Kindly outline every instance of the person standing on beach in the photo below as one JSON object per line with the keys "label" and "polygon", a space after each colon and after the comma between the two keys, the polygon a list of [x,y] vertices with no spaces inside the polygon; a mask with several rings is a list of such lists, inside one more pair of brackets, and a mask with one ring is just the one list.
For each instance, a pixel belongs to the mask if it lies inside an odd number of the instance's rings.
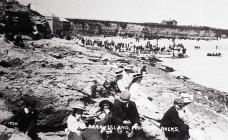
{"label": "person standing on beach", "polygon": [[171,107],[164,115],[161,121],[160,128],[164,131],[165,135],[166,136],[168,140],[188,140],[190,138],[189,131],[189,127],[180,116],[180,113],[184,106],[186,106],[186,103],[180,98],[176,98],[174,101],[174,106]]}

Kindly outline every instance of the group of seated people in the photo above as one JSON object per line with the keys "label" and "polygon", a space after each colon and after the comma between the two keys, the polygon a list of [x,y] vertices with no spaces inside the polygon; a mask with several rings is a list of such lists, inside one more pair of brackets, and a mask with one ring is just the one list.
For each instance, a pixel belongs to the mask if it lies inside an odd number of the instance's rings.
{"label": "group of seated people", "polygon": [[[114,85],[116,89],[116,95],[107,99],[101,100],[99,104],[99,110],[94,113],[95,114],[85,115],[86,110],[85,103],[79,101],[69,105],[72,109],[72,114],[69,115],[67,119],[67,128],[65,131],[67,135],[67,140],[129,140],[127,139],[147,140],[148,138],[144,132],[140,116],[137,107],[143,107],[145,102],[147,102],[145,98],[141,98],[137,96],[140,91],[140,96],[143,96],[143,94],[140,90],[140,84],[143,77],[145,71],[140,73],[132,73],[132,66],[126,66],[126,67],[115,69],[116,79],[113,85]],[[185,122],[182,116],[184,113],[183,108],[190,103],[192,99],[187,101],[182,98],[178,98],[174,100],[174,105],[165,113],[163,117],[160,121],[160,127],[168,140],[188,140],[190,136],[188,131],[189,127]],[[30,103],[26,103],[24,108],[12,118],[10,124],[17,125],[20,131],[25,133],[33,140],[38,140],[37,130],[36,128],[38,116],[38,111],[36,111],[34,103],[30,101]]]}
{"label": "group of seated people", "polygon": [[[92,115],[85,118],[87,119],[83,119],[83,113],[85,109],[84,105],[80,104],[80,102],[72,106],[73,112],[68,118],[67,122],[68,140],[76,140],[80,139],[89,140],[102,140],[104,139],[123,140],[134,137],[137,133],[137,131],[139,132],[141,128],[140,118],[135,102],[130,100],[130,92],[125,91],[120,94],[120,96],[114,100],[114,103],[108,100],[102,100],[99,104],[99,109],[94,116]],[[141,134],[140,137],[144,137]]]}
{"label": "group of seated people", "polygon": [[[114,103],[107,99],[101,101],[99,104],[100,109],[96,113],[96,114],[83,120],[83,113],[86,108],[78,103],[72,106],[73,110],[73,114],[68,117],[67,126],[68,136],[68,140],[126,140],[131,139],[142,140],[146,140],[148,139],[145,133],[144,134],[142,123],[139,121],[141,120],[135,102],[130,99],[130,93],[127,91],[123,91],[114,101]],[[190,103],[189,101],[186,101],[181,98],[176,98],[172,107],[169,108],[160,121],[160,130],[164,131],[165,137],[169,140],[187,140],[190,138],[189,131],[189,126],[185,122],[183,118],[183,113],[185,112],[184,107]]]}

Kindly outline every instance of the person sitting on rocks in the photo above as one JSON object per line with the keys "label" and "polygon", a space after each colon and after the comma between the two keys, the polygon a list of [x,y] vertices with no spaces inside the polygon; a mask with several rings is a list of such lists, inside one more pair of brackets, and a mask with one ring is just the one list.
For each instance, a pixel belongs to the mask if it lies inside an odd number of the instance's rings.
{"label": "person sitting on rocks", "polygon": [[79,102],[80,103],[75,104],[77,103],[72,104],[71,106],[73,110],[73,113],[69,116],[67,120],[68,136],[68,140],[82,140],[82,134],[83,130],[87,127],[86,126],[83,120],[82,119],[83,112],[85,111],[85,108],[83,103]]}
{"label": "person sitting on rocks", "polygon": [[16,38],[14,43],[15,45],[20,47],[23,48],[25,47],[25,45],[20,32],[19,34],[18,32],[18,35],[16,35]]}
{"label": "person sitting on rocks", "polygon": [[15,41],[14,36],[15,35],[11,32],[7,32],[6,34],[5,32],[5,41],[10,43],[11,42]]}
{"label": "person sitting on rocks", "polygon": [[20,131],[26,134],[33,140],[37,140],[39,139],[37,133],[37,128],[38,112],[35,108],[36,103],[34,101],[30,102],[31,100],[29,101],[24,101],[25,103],[25,107],[19,111],[16,115],[12,117],[10,123],[9,121],[9,125],[16,124],[19,130]]}
{"label": "person sitting on rocks", "polygon": [[[111,120],[113,125],[117,126],[117,133],[120,134],[122,133],[121,130],[120,126],[122,126],[128,122],[129,120],[130,122],[131,131],[136,130],[138,130],[139,126],[141,125],[140,120],[139,114],[137,109],[136,106],[135,102],[131,101],[130,98],[130,93],[127,91],[123,91],[118,98],[114,101],[114,105],[113,106]],[[128,137],[126,135],[122,135],[119,137],[123,137],[121,138],[125,139]],[[128,136],[130,137],[129,134]]]}
{"label": "person sitting on rocks", "polygon": [[132,74],[133,72],[132,68],[133,70],[133,65],[128,65],[124,67],[123,74],[123,83],[124,89],[123,89],[120,91],[128,90],[131,82],[132,82]]}
{"label": "person sitting on rocks", "polygon": [[[95,119],[95,123],[94,124],[90,124],[88,128],[86,128],[82,135],[84,139],[85,140],[107,140],[107,139],[111,133],[112,135],[112,130],[109,129],[108,125],[110,124],[111,118],[111,114],[113,103],[108,100],[102,100],[99,104],[100,109],[96,112],[95,116],[93,115],[92,114],[92,119]],[[90,121],[91,119],[91,117],[87,118],[87,121]],[[97,125],[98,127],[98,128],[96,127]]]}
{"label": "person sitting on rocks", "polygon": [[[148,98],[146,96],[142,91],[141,87],[140,87],[143,76],[141,73],[137,73],[133,75],[133,79],[130,85],[129,90],[130,95],[131,93],[131,98],[135,101],[139,96],[142,97]],[[143,101],[142,103],[144,103]]]}
{"label": "person sitting on rocks", "polygon": [[164,131],[165,135],[166,136],[168,140],[188,140],[190,138],[189,131],[189,127],[183,120],[180,116],[180,113],[183,108],[186,104],[181,98],[176,98],[174,101],[174,106],[171,107],[164,115],[161,121],[160,128]]}
{"label": "person sitting on rocks", "polygon": [[[116,85],[115,90],[116,88],[116,92],[118,92],[118,93],[125,90],[124,82],[123,77],[123,70],[121,68],[117,68],[119,69],[115,70],[116,77],[115,81]],[[114,85],[113,83],[113,87],[114,89]]]}
{"label": "person sitting on rocks", "polygon": [[95,119],[96,124],[101,125],[106,125],[110,123],[111,116],[112,106],[113,108],[113,103],[108,100],[102,100],[99,104],[100,109],[97,111],[97,116],[96,121]]}
{"label": "person sitting on rocks", "polygon": [[91,87],[91,98],[96,98],[96,96],[98,84],[97,80],[93,80],[93,85]]}
{"label": "person sitting on rocks", "polygon": [[147,74],[147,70],[145,65],[140,68],[140,72],[139,73],[143,74],[141,75]]}

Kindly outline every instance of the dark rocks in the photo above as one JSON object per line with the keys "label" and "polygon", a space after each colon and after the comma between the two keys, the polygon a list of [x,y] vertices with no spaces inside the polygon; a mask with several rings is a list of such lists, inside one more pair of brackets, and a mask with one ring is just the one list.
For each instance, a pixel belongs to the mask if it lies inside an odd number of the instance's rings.
{"label": "dark rocks", "polygon": [[64,118],[65,118],[71,114],[72,112],[68,110],[58,110],[60,111],[51,112],[51,115],[50,113],[46,114],[45,113],[41,111],[40,114],[43,114],[40,117],[41,121],[39,121],[38,125],[40,130],[43,132],[47,131],[51,132],[55,132],[58,128],[61,128],[62,131],[64,129],[61,127],[66,127],[64,123],[63,122]]}
{"label": "dark rocks", "polygon": [[57,54],[59,53],[55,54],[50,54],[51,56],[57,59],[61,59],[65,57],[61,54]]}
{"label": "dark rocks", "polygon": [[0,29],[4,29],[0,31],[2,33],[8,33],[10,32],[14,34],[21,33],[24,35],[27,35],[33,37],[36,35],[38,35],[40,40],[40,38],[46,38],[51,35],[51,31],[47,21],[44,16],[40,15],[38,12],[31,10],[27,7],[18,3],[19,2],[10,3],[4,2],[6,1],[1,1],[0,6],[1,4],[1,13],[3,13],[4,14],[0,14]]}
{"label": "dark rocks", "polygon": [[90,58],[92,59],[87,59],[93,62],[99,62],[101,60],[97,59],[94,59]]}
{"label": "dark rocks", "polygon": [[153,101],[153,98],[151,97],[146,98],[151,101]]}
{"label": "dark rocks", "polygon": [[158,62],[161,62],[161,60],[156,58],[157,57],[150,57],[147,59],[149,63],[149,65],[154,66],[156,66],[154,65]]}
{"label": "dark rocks", "polygon": [[10,136],[6,134],[2,134],[1,136],[0,134],[0,139],[3,140],[9,140]]}
{"label": "dark rocks", "polygon": [[176,71],[171,67],[163,65],[162,65],[158,68],[166,72],[171,72]]}
{"label": "dark rocks", "polygon": [[18,79],[24,76],[24,75],[19,73],[13,72],[10,73],[4,76],[6,77],[6,78],[12,81],[13,80]]}
{"label": "dark rocks", "polygon": [[9,58],[8,60],[4,60],[0,61],[0,66],[7,68],[8,67],[16,67],[21,66],[24,62],[19,58]]}
{"label": "dark rocks", "polygon": [[191,79],[185,76],[179,75],[181,76],[177,76],[176,79],[181,79],[185,81]]}
{"label": "dark rocks", "polygon": [[33,46],[35,48],[44,48],[45,46],[45,44],[41,44],[41,45],[36,44],[33,42],[32,41],[31,46]]}
{"label": "dark rocks", "polygon": [[64,64],[60,63],[56,63],[58,64],[50,64],[51,67],[57,69],[63,69],[65,67]]}
{"label": "dark rocks", "polygon": [[6,74],[8,74],[4,71],[0,71],[0,76],[2,76]]}

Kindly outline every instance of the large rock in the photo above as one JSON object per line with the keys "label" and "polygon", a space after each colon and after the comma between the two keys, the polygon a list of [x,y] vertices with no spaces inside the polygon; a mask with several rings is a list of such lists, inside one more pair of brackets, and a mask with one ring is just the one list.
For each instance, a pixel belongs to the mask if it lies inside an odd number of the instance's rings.
{"label": "large rock", "polygon": [[6,67],[17,67],[22,65],[23,63],[23,61],[19,58],[9,58],[5,60],[1,60],[0,62],[0,66],[8,68]]}

